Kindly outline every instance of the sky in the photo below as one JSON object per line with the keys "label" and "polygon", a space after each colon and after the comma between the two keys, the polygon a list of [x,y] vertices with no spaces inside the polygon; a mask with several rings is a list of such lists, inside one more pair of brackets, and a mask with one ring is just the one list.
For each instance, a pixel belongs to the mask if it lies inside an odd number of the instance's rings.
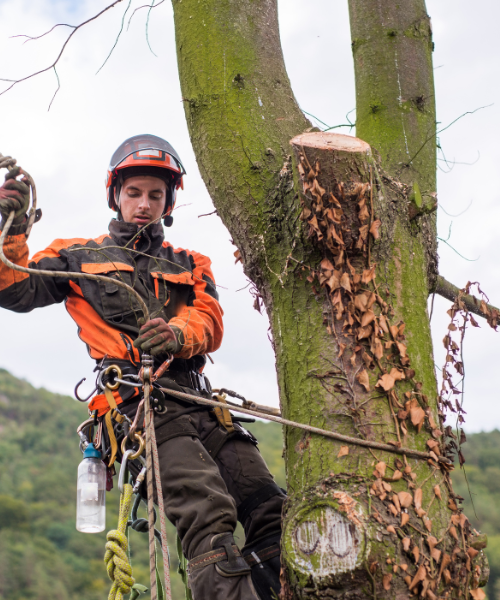
{"label": "sky", "polygon": [[[172,244],[210,255],[225,315],[225,340],[206,371],[214,386],[231,388],[260,403],[278,406],[274,356],[267,337],[268,319],[254,310],[241,265],[235,265],[230,235],[217,216],[198,217],[215,210],[198,171],[186,127],[177,72],[172,10],[168,0],[151,12],[149,31],[150,51],[145,36],[146,9],[132,12],[145,3],[132,0],[120,40],[102,69],[119,30],[126,3],[121,4],[73,35],[58,66],[59,92],[53,71],[21,83],[0,97],[0,153],[12,155],[35,178],[43,219],[34,226],[29,242],[31,255],[57,238],[95,237],[105,232],[112,213],[106,206],[104,180],[110,156],[123,139],[138,133],[153,133],[171,141],[186,166],[185,189],[179,196],[173,227],[166,232]],[[500,269],[498,257],[499,189],[496,183],[500,151],[495,135],[500,125],[500,88],[497,75],[500,62],[500,42],[496,29],[500,16],[500,3],[485,0],[472,6],[465,0],[427,0],[427,8],[432,20],[435,46],[434,61],[438,120],[442,129],[464,114],[460,120],[438,135],[442,152],[438,165],[438,225],[440,241],[440,273],[461,288],[468,280],[479,281],[493,304],[500,305]],[[346,114],[355,108],[353,70],[346,0],[279,0],[280,26],[285,62],[300,108],[329,125],[346,123]],[[63,305],[55,305],[22,316],[0,309],[0,366],[36,385],[71,396],[76,381],[87,376],[83,391],[91,389],[93,363]],[[94,0],[0,0],[0,57],[0,79],[17,79],[50,65],[71,30],[62,26],[46,37],[26,43],[15,35],[39,36],[57,23],[77,24],[99,12],[108,3]],[[500,428],[500,401],[494,378],[500,347],[500,336],[481,321],[481,328],[466,332],[465,348],[467,432]],[[436,365],[443,364],[442,339],[446,333],[449,302],[436,296],[432,318]],[[0,90],[10,85],[0,82]]]}

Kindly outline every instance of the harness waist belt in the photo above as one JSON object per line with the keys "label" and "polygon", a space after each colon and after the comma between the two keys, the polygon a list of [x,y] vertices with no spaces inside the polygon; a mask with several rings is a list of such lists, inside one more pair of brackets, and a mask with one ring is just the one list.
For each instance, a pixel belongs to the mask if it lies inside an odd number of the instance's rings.
{"label": "harness waist belt", "polygon": [[[161,379],[170,379],[179,385],[201,392],[211,393],[212,389],[209,379],[205,375],[194,370],[178,371],[169,371],[165,373]],[[137,375],[139,371],[137,367],[128,361],[107,359],[102,366],[103,371],[109,366],[115,364],[121,368],[123,375]],[[103,383],[113,379],[113,373],[102,378]],[[119,391],[126,386],[120,385]]]}

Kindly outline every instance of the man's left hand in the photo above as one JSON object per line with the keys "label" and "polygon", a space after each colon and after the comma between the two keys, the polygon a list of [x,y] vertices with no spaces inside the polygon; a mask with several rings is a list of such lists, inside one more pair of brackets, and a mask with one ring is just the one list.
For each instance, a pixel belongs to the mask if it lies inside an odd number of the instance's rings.
{"label": "man's left hand", "polygon": [[138,338],[134,342],[134,346],[141,349],[144,352],[148,352],[152,355],[156,355],[164,353],[169,353],[176,354],[182,349],[182,332],[175,326],[171,327],[163,318],[156,318],[149,321],[141,327]]}

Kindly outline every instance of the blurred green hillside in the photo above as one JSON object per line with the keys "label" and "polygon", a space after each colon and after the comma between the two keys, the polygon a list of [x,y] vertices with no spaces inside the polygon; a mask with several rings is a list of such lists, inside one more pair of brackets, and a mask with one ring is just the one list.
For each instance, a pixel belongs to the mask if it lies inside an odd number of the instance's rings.
{"label": "blurred green hillside", "polygon": [[[88,417],[87,407],[70,398],[38,389],[0,369],[0,600],[103,600],[107,597],[110,585],[103,560],[105,541],[105,534],[83,534],[75,530],[76,480],[77,469],[82,457],[78,447],[77,426]],[[285,486],[282,457],[282,441],[280,427],[274,428],[272,432],[264,422],[248,426],[262,441],[260,449],[267,458],[279,485]],[[136,581],[149,587],[147,535],[131,531],[130,535],[133,567]],[[184,599],[184,588],[176,569],[178,564],[175,546],[175,529],[170,525],[168,532],[171,550],[173,599],[180,600]],[[119,498],[116,486],[107,496],[107,512],[106,531],[116,528]],[[240,543],[243,530],[238,530]],[[147,517],[144,510],[140,516]]]}
{"label": "blurred green hillside", "polygon": [[[105,600],[110,588],[103,561],[105,534],[83,534],[75,530],[76,471],[81,458],[75,428],[88,417],[86,407],[65,396],[38,389],[0,369],[0,600]],[[455,489],[465,500],[466,512],[475,528],[487,533],[489,540],[487,551],[492,574],[487,590],[489,600],[500,600],[500,431],[469,435],[465,447],[466,473],[474,507],[471,502],[463,470],[456,469],[453,474]],[[247,426],[260,441],[259,447],[279,485],[285,487],[281,427],[273,423],[258,422]],[[147,535],[131,532],[132,563],[136,580],[148,586]],[[184,594],[182,583],[176,571],[175,530],[170,526],[168,532],[171,546],[173,600],[183,600]],[[107,496],[107,530],[116,528],[119,497],[116,487]],[[242,530],[238,529],[237,534],[241,544]]]}

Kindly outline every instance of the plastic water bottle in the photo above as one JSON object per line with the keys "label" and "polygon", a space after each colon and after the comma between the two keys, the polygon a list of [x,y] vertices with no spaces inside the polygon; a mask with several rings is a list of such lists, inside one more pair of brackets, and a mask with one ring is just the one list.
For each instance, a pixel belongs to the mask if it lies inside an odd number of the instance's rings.
{"label": "plastic water bottle", "polygon": [[96,533],[105,530],[105,506],[106,484],[106,466],[101,459],[101,453],[90,443],[85,450],[83,455],[83,459],[78,468],[77,497],[77,507],[76,530],[87,533]]}

